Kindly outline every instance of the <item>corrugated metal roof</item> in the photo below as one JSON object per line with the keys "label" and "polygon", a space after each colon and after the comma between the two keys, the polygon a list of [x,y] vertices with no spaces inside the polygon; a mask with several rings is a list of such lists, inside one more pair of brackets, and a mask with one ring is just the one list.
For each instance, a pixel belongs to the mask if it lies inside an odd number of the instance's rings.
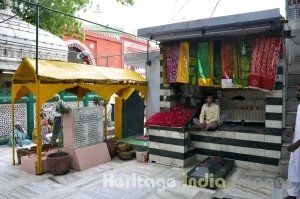
{"label": "corrugated metal roof", "polygon": [[138,31],[138,36],[140,36],[155,40],[160,41],[159,36],[166,35],[170,38],[176,34],[181,33],[186,33],[198,31],[199,34],[203,33],[203,30],[207,32],[211,30],[221,31],[222,30],[232,30],[239,27],[245,27],[249,26],[255,29],[258,25],[269,24],[272,26],[268,29],[280,29],[281,25],[280,21],[281,17],[279,9],[270,9],[272,10],[267,10],[255,12],[218,17],[202,19],[190,21],[176,23],[140,29]]}
{"label": "corrugated metal roof", "polygon": [[[36,27],[24,21],[20,18],[16,16],[8,9],[6,10],[0,10],[0,18],[3,23],[0,23],[0,69],[5,70],[15,70],[21,62],[22,57],[35,57],[36,43]],[[68,47],[66,43],[60,38],[52,34],[45,30],[39,29],[39,58],[45,59],[66,61],[68,57]]]}

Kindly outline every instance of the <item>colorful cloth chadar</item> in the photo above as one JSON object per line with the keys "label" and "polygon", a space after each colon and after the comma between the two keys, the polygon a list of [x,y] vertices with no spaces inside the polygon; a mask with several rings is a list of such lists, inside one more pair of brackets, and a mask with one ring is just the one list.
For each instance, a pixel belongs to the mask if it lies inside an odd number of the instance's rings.
{"label": "colorful cloth chadar", "polygon": [[179,48],[179,55],[177,75],[176,82],[181,83],[189,83],[189,43],[187,42],[181,42]]}
{"label": "colorful cloth chadar", "polygon": [[225,88],[229,88],[234,87],[233,82],[232,84],[233,72],[233,51],[232,42],[230,41],[222,41],[221,46],[221,51],[222,69],[222,87]]}
{"label": "colorful cloth chadar", "polygon": [[221,41],[214,41],[214,50],[213,48],[214,55],[214,59],[213,64],[214,62],[213,77],[213,81],[214,85],[218,85],[217,86],[221,85],[222,76],[222,72],[221,55]]}
{"label": "colorful cloth chadar", "polygon": [[213,86],[213,42],[205,42],[207,43],[202,43],[198,44],[197,56],[198,60],[198,85],[201,86]]}
{"label": "colorful cloth chadar", "polygon": [[247,87],[248,85],[248,79],[251,66],[252,46],[253,40],[251,39],[244,39],[238,42],[234,41],[233,44],[233,57],[234,67],[233,80],[233,84],[237,87]]}
{"label": "colorful cloth chadar", "polygon": [[169,83],[175,83],[177,80],[178,65],[179,55],[179,44],[177,43],[173,43],[167,46],[167,78]]}
{"label": "colorful cloth chadar", "polygon": [[194,46],[190,45],[189,52],[189,83],[193,85],[197,85],[197,46]]}
{"label": "colorful cloth chadar", "polygon": [[270,37],[266,38],[259,38],[255,39],[253,45],[252,62],[248,81],[249,87],[265,91],[271,91],[273,88],[275,82],[275,78],[278,58],[281,47],[281,38],[277,37]]}
{"label": "colorful cloth chadar", "polygon": [[159,76],[163,79],[161,81],[162,83],[166,83],[168,82],[167,79],[167,47],[166,45],[162,45],[161,48],[161,53],[162,59],[160,64],[162,68],[161,71],[161,75]]}

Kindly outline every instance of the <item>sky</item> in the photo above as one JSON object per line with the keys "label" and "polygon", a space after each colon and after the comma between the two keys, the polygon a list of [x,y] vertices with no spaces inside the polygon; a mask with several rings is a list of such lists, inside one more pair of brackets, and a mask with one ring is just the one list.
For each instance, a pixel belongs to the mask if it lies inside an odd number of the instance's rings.
{"label": "sky", "polygon": [[[92,21],[105,25],[122,28],[127,32],[135,34],[137,29],[148,27],[155,26],[184,21],[206,18],[210,17],[218,1],[219,0],[135,0],[135,4],[132,6],[124,6],[114,0],[93,0],[93,4],[87,8],[85,12],[83,11],[78,12],[77,16]],[[212,17],[243,13],[264,10],[268,9],[279,8],[282,16],[285,16],[285,0],[220,0],[220,1]],[[97,12],[97,4],[100,11],[101,12]]]}

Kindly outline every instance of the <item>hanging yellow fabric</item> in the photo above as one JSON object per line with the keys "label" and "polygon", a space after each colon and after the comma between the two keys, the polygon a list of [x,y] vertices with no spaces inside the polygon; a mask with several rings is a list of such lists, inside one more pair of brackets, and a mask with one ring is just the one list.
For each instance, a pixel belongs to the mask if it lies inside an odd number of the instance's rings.
{"label": "hanging yellow fabric", "polygon": [[214,59],[213,54],[213,43],[212,41],[210,42],[202,43],[198,44],[197,56],[198,60],[198,85],[201,86],[213,86],[213,64],[214,66],[213,59]]}
{"label": "hanging yellow fabric", "polygon": [[179,54],[178,67],[177,78],[176,82],[181,83],[188,83],[189,81],[189,43],[187,42],[183,42],[181,43],[180,44]]}

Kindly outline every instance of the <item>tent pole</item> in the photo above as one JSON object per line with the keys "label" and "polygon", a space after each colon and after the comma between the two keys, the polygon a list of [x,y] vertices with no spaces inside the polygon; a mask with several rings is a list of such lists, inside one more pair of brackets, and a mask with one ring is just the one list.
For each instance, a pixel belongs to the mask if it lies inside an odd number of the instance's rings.
{"label": "tent pole", "polygon": [[40,102],[40,82],[41,81],[37,80],[37,89],[36,106],[36,125],[37,143],[37,174],[42,174],[42,169],[43,171],[42,164],[42,156],[41,152],[42,146],[41,133],[40,116],[40,111],[41,107]]}
{"label": "tent pole", "polygon": [[39,13],[40,9],[39,4],[38,2],[36,5],[36,72],[37,78],[39,78],[38,73],[38,62],[39,56],[38,51],[39,35]]}
{"label": "tent pole", "polygon": [[15,134],[14,129],[15,123],[14,116],[15,118],[14,114],[15,116],[14,111],[14,100],[12,100],[12,108],[11,106],[12,114],[12,136],[11,138],[9,136],[9,139],[11,139],[11,140],[12,146],[12,160],[14,166],[15,164],[15,140],[14,136]]}
{"label": "tent pole", "polygon": [[107,101],[105,101],[105,108],[104,106],[105,110],[105,114],[104,117],[105,115],[104,122],[105,120],[104,125],[104,130],[105,140],[107,140]]}
{"label": "tent pole", "polygon": [[39,60],[38,44],[39,42],[39,15],[40,7],[39,2],[37,2],[36,7],[36,79],[37,87],[36,106],[36,125],[37,143],[37,174],[42,174],[43,167],[42,164],[42,159],[41,150],[42,146],[41,139],[41,135],[40,116],[40,107],[41,109],[40,102],[40,83],[38,70]]}

